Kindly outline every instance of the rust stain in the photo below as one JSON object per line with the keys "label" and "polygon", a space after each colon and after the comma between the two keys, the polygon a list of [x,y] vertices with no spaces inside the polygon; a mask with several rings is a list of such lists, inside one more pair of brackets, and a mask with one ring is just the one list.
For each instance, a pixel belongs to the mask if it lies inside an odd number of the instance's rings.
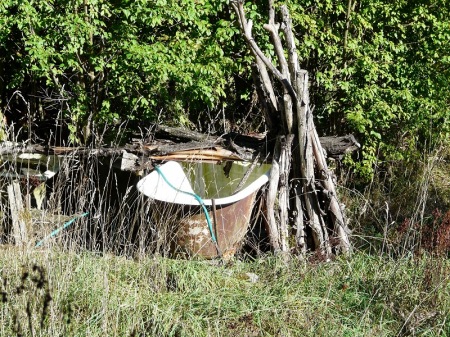
{"label": "rust stain", "polygon": [[[244,238],[249,226],[250,217],[255,199],[256,191],[250,195],[232,204],[220,206],[216,206],[216,223],[213,224],[219,247],[223,255],[228,257],[233,256]],[[205,215],[200,207],[186,207],[186,211],[181,216],[179,223],[179,228],[176,235],[177,248],[182,250],[190,256],[198,256],[206,258],[213,258],[219,256],[215,245],[212,241]],[[213,220],[212,207],[208,207],[210,217]]]}

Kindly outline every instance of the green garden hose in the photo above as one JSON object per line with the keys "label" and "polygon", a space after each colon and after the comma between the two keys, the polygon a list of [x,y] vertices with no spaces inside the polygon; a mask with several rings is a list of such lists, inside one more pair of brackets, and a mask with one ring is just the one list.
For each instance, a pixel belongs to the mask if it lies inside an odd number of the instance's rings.
{"label": "green garden hose", "polygon": [[42,246],[43,243],[49,239],[55,236],[61,231],[65,229],[71,225],[76,220],[85,216],[89,214],[89,212],[86,212],[72,219],[67,222],[62,226],[58,228],[51,232],[51,233],[36,244],[35,248]]}
{"label": "green garden hose", "polygon": [[207,209],[204,203],[202,198],[198,195],[197,194],[181,190],[172,185],[165,176],[162,172],[159,167],[155,167],[155,169],[158,173],[169,186],[176,191],[182,193],[189,195],[193,197],[198,201],[204,212],[210,233],[213,243],[217,245],[217,241],[212,227],[212,223]]}

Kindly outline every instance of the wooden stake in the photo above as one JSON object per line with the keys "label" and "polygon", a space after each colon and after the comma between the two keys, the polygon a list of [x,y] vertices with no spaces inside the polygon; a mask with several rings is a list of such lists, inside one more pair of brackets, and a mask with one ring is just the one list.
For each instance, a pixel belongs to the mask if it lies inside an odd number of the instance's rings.
{"label": "wooden stake", "polygon": [[13,237],[16,245],[21,246],[26,245],[28,241],[26,225],[23,219],[23,203],[19,183],[15,181],[12,184],[7,186],[7,189],[10,207],[12,219],[12,223]]}

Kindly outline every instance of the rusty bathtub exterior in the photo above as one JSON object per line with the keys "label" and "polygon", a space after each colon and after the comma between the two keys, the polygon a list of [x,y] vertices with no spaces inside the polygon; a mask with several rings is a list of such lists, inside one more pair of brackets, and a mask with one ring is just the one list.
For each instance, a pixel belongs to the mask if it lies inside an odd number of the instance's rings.
{"label": "rusty bathtub exterior", "polygon": [[234,195],[216,199],[202,199],[212,224],[217,243],[213,242],[204,210],[196,199],[191,196],[193,192],[190,184],[179,163],[169,162],[159,167],[160,171],[165,172],[171,181],[169,186],[159,173],[154,171],[140,181],[137,186],[139,191],[151,198],[163,203],[169,203],[173,212],[177,214],[177,226],[175,232],[173,252],[191,257],[215,258],[221,254],[224,258],[233,256],[241,244],[249,227],[251,215],[257,192],[269,179],[269,171],[259,177],[244,189]]}
{"label": "rusty bathtub exterior", "polygon": [[179,223],[179,227],[176,234],[176,239],[177,251],[185,253],[190,256],[199,256],[207,258],[217,257],[220,252],[225,257],[229,257],[233,256],[240,245],[248,229],[256,193],[256,191],[248,196],[234,203],[227,205],[216,206],[215,217],[213,207],[208,207],[210,218],[213,219],[213,228],[217,241],[219,251],[213,241],[212,241],[205,215],[198,206],[196,211],[188,214],[180,218]]}

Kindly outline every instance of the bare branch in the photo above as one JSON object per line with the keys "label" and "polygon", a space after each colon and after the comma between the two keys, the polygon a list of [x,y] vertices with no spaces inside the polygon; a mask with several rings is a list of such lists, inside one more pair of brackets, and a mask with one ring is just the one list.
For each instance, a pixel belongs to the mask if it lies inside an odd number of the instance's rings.
{"label": "bare branch", "polygon": [[287,90],[291,96],[294,101],[297,100],[297,96],[290,82],[272,63],[264,54],[260,49],[254,40],[251,33],[252,25],[252,21],[250,20],[247,22],[244,11],[242,2],[232,2],[232,5],[236,12],[239,18],[242,30],[243,30],[244,36],[247,42],[250,46],[254,53],[259,57],[269,70],[281,83]]}

